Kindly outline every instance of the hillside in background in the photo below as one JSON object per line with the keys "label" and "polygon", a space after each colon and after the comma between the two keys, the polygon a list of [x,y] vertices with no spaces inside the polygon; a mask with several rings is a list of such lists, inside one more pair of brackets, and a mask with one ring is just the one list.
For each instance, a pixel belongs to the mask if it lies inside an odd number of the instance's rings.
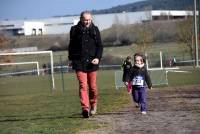
{"label": "hillside in background", "polygon": [[93,10],[92,12],[95,14],[102,14],[111,13],[128,12],[142,11],[147,10],[185,10],[192,9],[193,5],[193,0],[145,0],[147,1],[143,1],[134,3],[127,4],[125,5],[121,5],[107,9],[99,10]]}

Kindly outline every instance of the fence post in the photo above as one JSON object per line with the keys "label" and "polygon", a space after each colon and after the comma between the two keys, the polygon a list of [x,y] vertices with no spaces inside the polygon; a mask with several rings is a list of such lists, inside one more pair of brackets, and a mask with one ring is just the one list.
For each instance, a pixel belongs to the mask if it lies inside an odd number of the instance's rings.
{"label": "fence post", "polygon": [[62,91],[63,93],[65,89],[64,82],[64,76],[63,72],[64,74],[63,70],[62,57],[60,54],[60,69],[61,73],[62,85]]}

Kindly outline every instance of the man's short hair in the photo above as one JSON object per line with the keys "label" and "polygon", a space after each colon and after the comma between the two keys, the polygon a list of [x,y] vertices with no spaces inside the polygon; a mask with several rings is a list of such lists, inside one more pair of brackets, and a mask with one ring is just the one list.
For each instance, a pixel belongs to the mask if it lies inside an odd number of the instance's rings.
{"label": "man's short hair", "polygon": [[86,10],[86,11],[81,12],[80,17],[81,21],[83,18],[84,14],[88,14],[92,15],[92,13],[91,12]]}

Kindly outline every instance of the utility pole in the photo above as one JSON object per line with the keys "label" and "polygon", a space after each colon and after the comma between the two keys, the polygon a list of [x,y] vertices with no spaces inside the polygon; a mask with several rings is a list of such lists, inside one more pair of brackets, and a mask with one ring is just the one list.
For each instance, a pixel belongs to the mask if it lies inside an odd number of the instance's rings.
{"label": "utility pole", "polygon": [[199,27],[198,34],[199,40],[200,42],[200,0],[198,0],[197,6],[198,4],[197,9],[198,7],[198,15],[199,21],[198,19]]}
{"label": "utility pole", "polygon": [[193,12],[194,18],[194,32],[195,42],[194,40],[195,46],[195,57],[196,67],[199,67],[199,65],[198,58],[199,60],[198,55],[198,39],[197,26],[197,16],[196,18],[197,14],[196,8],[197,2],[198,1],[194,0],[194,14]]}

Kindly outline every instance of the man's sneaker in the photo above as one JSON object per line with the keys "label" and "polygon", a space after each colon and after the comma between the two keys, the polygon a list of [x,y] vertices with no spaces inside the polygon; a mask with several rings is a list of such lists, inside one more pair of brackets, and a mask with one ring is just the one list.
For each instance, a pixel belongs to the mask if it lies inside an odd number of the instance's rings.
{"label": "man's sneaker", "polygon": [[146,115],[148,113],[145,111],[140,112],[144,115]]}
{"label": "man's sneaker", "polygon": [[89,114],[88,110],[83,110],[82,112],[82,116],[85,118],[89,118]]}
{"label": "man's sneaker", "polygon": [[90,113],[91,115],[95,115],[97,110],[97,106],[93,106],[95,107],[91,107]]}

